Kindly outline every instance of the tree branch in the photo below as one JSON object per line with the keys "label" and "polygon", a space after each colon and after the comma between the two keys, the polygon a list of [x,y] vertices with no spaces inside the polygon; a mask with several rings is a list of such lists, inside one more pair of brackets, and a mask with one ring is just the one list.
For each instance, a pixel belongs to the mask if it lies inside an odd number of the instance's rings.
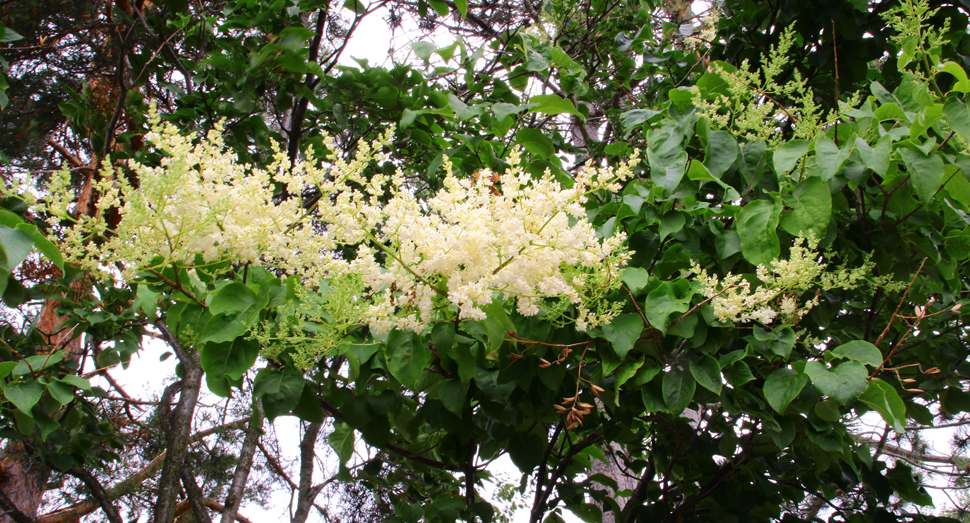
{"label": "tree branch", "polygon": [[0,491],[0,510],[1,510],[16,523],[36,523],[33,519],[22,513],[1,489]]}
{"label": "tree branch", "polygon": [[257,443],[262,433],[263,415],[261,401],[256,399],[253,404],[253,415],[240,451],[240,455],[229,491],[226,497],[226,506],[222,513],[221,523],[231,523],[235,520],[242,498],[244,489],[248,480],[248,476],[251,471]]}
{"label": "tree branch", "polygon": [[163,320],[158,320],[156,325],[170,345],[179,357],[183,367],[182,387],[178,404],[172,413],[162,412],[161,417],[165,434],[168,454],[158,484],[154,519],[155,523],[172,523],[175,517],[176,497],[179,491],[179,480],[182,474],[188,450],[193,416],[198,399],[203,372],[201,368],[199,351],[185,351]]}
{"label": "tree branch", "polygon": [[318,491],[313,488],[312,479],[314,465],[315,449],[316,440],[322,427],[322,423],[310,423],[306,428],[300,444],[300,467],[299,484],[297,500],[297,510],[291,519],[291,523],[305,523]]}
{"label": "tree branch", "polygon": [[112,523],[124,523],[117,509],[112,502],[107,492],[98,480],[90,473],[75,467],[73,467],[66,472],[82,481],[88,488],[101,507],[109,521]]}

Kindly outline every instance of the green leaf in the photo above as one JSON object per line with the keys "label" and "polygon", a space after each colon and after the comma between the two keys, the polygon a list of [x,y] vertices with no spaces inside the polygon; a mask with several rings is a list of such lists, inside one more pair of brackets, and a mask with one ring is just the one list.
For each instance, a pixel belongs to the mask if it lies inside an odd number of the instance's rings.
{"label": "green leaf", "polygon": [[259,353],[259,344],[255,341],[243,338],[236,338],[233,342],[215,343],[207,343],[203,346],[201,354],[201,365],[208,378],[220,378],[227,375],[230,379],[238,380],[254,365]]}
{"label": "green leaf", "polygon": [[54,380],[47,384],[47,390],[53,399],[63,406],[73,401],[75,395],[74,392],[74,387],[67,383],[59,380]]}
{"label": "green leaf", "polygon": [[792,208],[791,212],[784,215],[780,221],[780,226],[791,235],[805,237],[812,233],[815,238],[823,238],[831,218],[832,200],[828,183],[817,177],[809,177],[798,183],[791,194],[786,192],[782,193],[785,204]]}
{"label": "green leaf", "polygon": [[0,43],[7,43],[23,39],[23,36],[18,33],[11,28],[0,25],[0,29],[3,29],[0,32]]}
{"label": "green leaf", "polygon": [[24,223],[20,223],[15,225],[16,230],[23,232],[31,238],[33,245],[37,250],[57,267],[62,270],[64,265],[63,257],[58,248],[40,232],[36,226]]}
{"label": "green leaf", "polygon": [[663,113],[660,111],[645,109],[633,109],[621,113],[619,117],[621,126],[627,134],[633,131],[644,123],[659,120]]}
{"label": "green leaf", "polygon": [[535,432],[520,432],[516,431],[511,434],[507,448],[509,455],[513,462],[519,469],[523,473],[528,474],[539,465],[542,463],[547,444],[546,437]]}
{"label": "green leaf", "polygon": [[553,141],[540,130],[532,128],[521,128],[516,133],[516,143],[523,146],[526,150],[544,159],[552,158],[556,151]]}
{"label": "green leaf", "polygon": [[808,381],[808,376],[788,368],[781,368],[774,371],[765,381],[763,389],[765,397],[772,409],[779,413],[784,413],[791,401],[797,397]]}
{"label": "green leaf", "polygon": [[495,355],[508,336],[508,332],[514,332],[516,328],[509,318],[507,311],[505,310],[503,302],[498,299],[494,299],[487,305],[482,307],[482,311],[486,313],[486,318],[482,323],[485,328],[489,343],[489,354]]}
{"label": "green leaf", "polygon": [[780,244],[776,231],[779,221],[776,205],[766,200],[756,200],[745,205],[739,213],[737,223],[737,231],[740,237],[742,254],[746,260],[755,265],[766,265],[771,261],[777,259],[780,254]]}
{"label": "green leaf", "polygon": [[847,405],[859,398],[866,390],[868,377],[868,373],[863,365],[856,361],[847,361],[837,366],[831,371],[827,370],[823,364],[817,361],[811,361],[806,364],[804,372],[811,378],[812,382],[821,392],[843,405]]}
{"label": "green leaf", "polygon": [[537,95],[530,98],[529,103],[532,112],[554,115],[561,114],[570,114],[579,118],[585,120],[585,116],[577,110],[572,101],[553,94]]}
{"label": "green leaf", "polygon": [[566,506],[566,508],[578,518],[586,523],[601,523],[603,520],[602,510],[596,505],[586,503],[588,504]]}
{"label": "green leaf", "polygon": [[962,93],[966,93],[970,92],[970,80],[968,80],[965,70],[958,64],[951,61],[949,61],[937,67],[941,71],[951,74],[956,80],[953,86],[953,91],[958,91]]}
{"label": "green leaf", "polygon": [[309,423],[322,423],[324,417],[324,413],[315,389],[316,384],[306,379],[299,401],[292,411],[294,415]]}
{"label": "green leaf", "polygon": [[862,395],[859,400],[880,413],[884,420],[899,434],[903,434],[905,430],[906,418],[906,409],[905,404],[893,387],[880,379],[875,378],[868,382],[868,387]]}
{"label": "green leaf", "polygon": [[862,160],[865,166],[881,176],[885,176],[890,166],[892,149],[892,137],[888,134],[881,137],[878,141],[875,147],[870,147],[866,141],[860,137],[856,137],[856,148],[859,152]]}
{"label": "green leaf", "polygon": [[3,394],[14,406],[27,416],[30,416],[31,410],[38,402],[46,389],[44,385],[35,380],[27,380],[3,386]]}
{"label": "green leaf", "polygon": [[249,326],[245,319],[245,314],[236,314],[231,316],[224,314],[219,314],[210,318],[202,329],[200,334],[199,343],[217,343],[230,342],[242,336],[248,332]]}
{"label": "green leaf", "polygon": [[643,329],[643,322],[639,314],[634,313],[618,315],[611,323],[602,326],[603,335],[610,343],[613,350],[622,360],[633,347],[640,335]]}
{"label": "green leaf", "polygon": [[686,313],[690,308],[690,302],[694,292],[686,280],[681,279],[674,282],[663,282],[656,288],[648,294],[643,308],[644,314],[652,327],[666,335],[671,323],[670,316],[675,313]]}
{"label": "green leaf", "polygon": [[40,371],[53,366],[64,360],[67,353],[64,351],[56,351],[49,354],[41,354],[28,357],[18,362],[12,373],[13,376],[19,376]]}
{"label": "green leaf", "polygon": [[450,92],[448,95],[448,106],[453,111],[455,116],[460,122],[481,114],[486,106],[470,106],[465,103],[459,98]]}
{"label": "green leaf", "polygon": [[705,154],[704,165],[712,176],[718,179],[730,168],[737,158],[739,153],[739,148],[736,140],[734,136],[728,132],[724,131],[716,131],[709,134],[709,142],[705,150]]}
{"label": "green leaf", "polygon": [[690,373],[679,367],[674,367],[663,376],[662,387],[663,398],[669,413],[676,415],[680,415],[687,407],[693,398],[696,387],[696,383],[693,377]]}
{"label": "green leaf", "polygon": [[664,188],[666,194],[671,194],[676,189],[683,177],[686,171],[688,160],[688,156],[687,152],[682,150],[671,159],[654,152],[653,148],[647,147],[647,157],[650,168],[650,177],[656,184]]}
{"label": "green leaf", "polygon": [[432,387],[428,392],[428,397],[436,397],[447,410],[460,417],[463,415],[463,411],[468,388],[468,384],[463,382],[458,378],[450,378],[439,382]]}
{"label": "green leaf", "polygon": [[413,331],[403,331],[395,329],[388,334],[388,338],[384,349],[388,370],[396,379],[411,390],[416,391],[420,379],[431,359],[431,354],[429,350],[415,342]]}
{"label": "green leaf", "polygon": [[675,89],[671,89],[667,94],[670,101],[678,108],[682,111],[687,110],[692,105],[694,96],[688,87],[680,87]]}
{"label": "green leaf", "polygon": [[10,375],[14,368],[15,368],[21,363],[14,361],[5,361],[0,363],[0,379],[5,378]]}
{"label": "green leaf", "polygon": [[854,340],[841,345],[830,351],[831,355],[836,358],[842,358],[857,361],[875,368],[880,366],[883,361],[883,356],[877,347],[871,343],[861,340]]}
{"label": "green leaf", "polygon": [[455,5],[457,8],[463,19],[466,18],[467,14],[468,4],[468,0],[454,0]]}
{"label": "green leaf", "polygon": [[84,390],[91,390],[91,387],[89,379],[74,375],[68,374],[58,380],[69,384],[77,388]]}
{"label": "green leaf", "polygon": [[439,354],[446,354],[450,353],[454,344],[456,333],[456,329],[454,324],[449,322],[445,322],[434,324],[431,335],[431,340]]}
{"label": "green leaf", "polygon": [[426,62],[430,59],[430,55],[436,50],[438,49],[437,46],[432,43],[425,41],[412,42],[411,45],[412,49],[417,56]]}
{"label": "green leaf", "polygon": [[792,170],[801,158],[805,156],[809,149],[810,143],[804,140],[796,139],[785,143],[773,153],[772,160],[775,173],[779,176]]}
{"label": "green leaf", "polygon": [[344,422],[339,421],[334,423],[334,430],[328,436],[328,442],[335,452],[340,460],[341,465],[345,465],[353,456],[355,445],[355,434],[354,429]]}
{"label": "green leaf", "polygon": [[963,260],[970,257],[970,230],[964,229],[950,231],[945,238],[945,246],[946,252],[956,260]]}
{"label": "green leaf", "polygon": [[279,416],[289,414],[297,405],[301,398],[305,382],[302,371],[288,366],[281,369],[275,369],[263,368],[258,372],[253,384],[253,396],[262,400],[266,417],[271,421]]}
{"label": "green leaf", "polygon": [[0,244],[3,248],[6,256],[6,269],[12,271],[26,259],[30,252],[33,246],[33,242],[29,235],[22,231],[2,226],[0,226]]}
{"label": "green leaf", "polygon": [[222,313],[227,314],[231,314],[244,311],[256,302],[256,293],[244,284],[237,282],[231,282],[218,290],[213,296],[211,302],[208,307],[209,312],[214,316]]}
{"label": "green leaf", "polygon": [[681,212],[676,210],[672,210],[662,215],[660,223],[659,230],[661,241],[670,235],[678,232],[683,228],[686,223],[685,215]]}
{"label": "green leaf", "polygon": [[718,395],[721,393],[722,385],[720,366],[717,360],[711,356],[705,356],[697,362],[690,362],[690,371],[697,383],[714,393]]}
{"label": "green leaf", "polygon": [[966,138],[970,137],[970,107],[961,100],[955,97],[949,97],[945,102],[943,109],[943,116],[950,128]]}
{"label": "green leaf", "polygon": [[847,143],[841,150],[833,140],[822,134],[815,142],[816,160],[820,168],[822,180],[829,181],[835,174],[839,172],[851,153],[852,147]]}
{"label": "green leaf", "polygon": [[639,267],[626,267],[621,272],[621,278],[631,292],[635,294],[647,285],[650,277],[648,272],[644,269]]}
{"label": "green leaf", "polygon": [[497,120],[501,121],[505,119],[506,117],[517,114],[528,109],[528,106],[520,105],[516,105],[508,103],[495,103],[491,108]]}
{"label": "green leaf", "polygon": [[910,176],[910,180],[920,200],[925,204],[929,203],[932,198],[942,184],[944,172],[943,159],[937,153],[926,154],[922,151],[912,146],[903,146],[899,150]]}

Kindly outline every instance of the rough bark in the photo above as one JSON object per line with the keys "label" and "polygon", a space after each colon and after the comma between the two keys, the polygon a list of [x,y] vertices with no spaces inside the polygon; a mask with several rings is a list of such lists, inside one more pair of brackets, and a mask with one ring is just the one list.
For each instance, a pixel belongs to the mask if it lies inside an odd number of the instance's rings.
{"label": "rough bark", "polygon": [[243,494],[252,466],[257,444],[262,433],[263,416],[262,412],[261,401],[257,399],[254,403],[253,413],[250,424],[247,430],[240,453],[240,458],[234,473],[233,480],[225,501],[225,509],[222,513],[221,523],[232,523],[235,519],[242,500]]}
{"label": "rough bark", "polygon": [[315,454],[315,446],[317,438],[322,427],[321,423],[311,423],[307,427],[300,445],[301,455],[301,464],[299,482],[297,509],[291,518],[291,523],[305,523],[307,519],[314,500],[319,493],[319,489],[315,488],[312,483],[312,477]]}
{"label": "rough bark", "polygon": [[163,422],[163,428],[166,434],[167,454],[161,476],[158,483],[157,496],[154,517],[155,523],[170,523],[174,521],[181,478],[190,440],[192,421],[196,406],[203,374],[198,351],[186,351],[163,321],[158,321],[157,325],[165,339],[175,352],[183,366],[183,378],[177,407],[169,414],[163,410],[161,414]]}

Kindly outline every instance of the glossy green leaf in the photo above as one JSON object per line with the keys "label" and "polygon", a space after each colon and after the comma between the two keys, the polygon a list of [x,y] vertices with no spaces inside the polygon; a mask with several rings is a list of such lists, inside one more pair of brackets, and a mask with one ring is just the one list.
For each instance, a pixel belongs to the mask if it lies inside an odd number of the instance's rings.
{"label": "glossy green leaf", "polygon": [[25,260],[29,254],[33,246],[33,240],[23,231],[0,226],[0,245],[2,245],[6,258],[6,269],[12,271]]}
{"label": "glossy green leaf", "polygon": [[883,361],[883,356],[877,347],[871,343],[861,340],[853,340],[834,348],[830,352],[833,357],[853,360],[875,368],[880,366]]}
{"label": "glossy green leaf", "polygon": [[817,361],[811,361],[806,364],[804,372],[808,375],[812,382],[821,392],[843,405],[849,405],[865,392],[868,382],[868,373],[863,364],[856,361],[849,361],[841,363],[830,371],[821,363]]}
{"label": "glossy green leaf", "polygon": [[460,13],[462,18],[466,18],[467,16],[468,4],[468,0],[454,0],[455,5]]}
{"label": "glossy green leaf", "polygon": [[417,390],[418,383],[425,369],[430,362],[432,356],[430,351],[416,342],[413,331],[403,331],[395,329],[388,334],[387,342],[384,349],[387,362],[388,370],[395,378],[411,390]]}
{"label": "glossy green leaf", "polygon": [[353,456],[355,447],[355,432],[347,423],[339,422],[335,422],[333,431],[328,436],[328,443],[335,452],[340,460],[340,463],[344,465],[349,462]]}
{"label": "glossy green leaf", "polygon": [[739,149],[737,141],[733,135],[725,131],[714,131],[709,134],[709,141],[705,151],[704,165],[713,177],[720,179],[725,172],[729,169],[738,157],[739,153]]}
{"label": "glossy green leaf", "polygon": [[267,419],[271,421],[277,417],[288,414],[296,407],[300,400],[304,386],[303,373],[299,370],[288,366],[281,369],[262,368],[257,374],[253,384],[253,397],[261,399]]}
{"label": "glossy green leaf", "polygon": [[784,413],[791,401],[795,399],[808,382],[808,376],[788,368],[781,368],[774,371],[765,381],[763,389],[768,404],[778,413]]}
{"label": "glossy green leaf", "polygon": [[951,97],[946,100],[943,109],[943,116],[950,128],[966,138],[970,136],[970,106],[959,99],[955,97]]}
{"label": "glossy green leaf", "polygon": [[881,176],[885,176],[890,166],[892,149],[892,138],[889,134],[880,138],[875,147],[870,147],[864,139],[857,137],[855,143],[857,149],[865,166]]}
{"label": "glossy green leaf", "polygon": [[644,328],[643,322],[639,314],[633,313],[619,315],[611,322],[602,327],[604,337],[610,342],[611,347],[618,357],[624,358],[633,347]]}
{"label": "glossy green leaf", "polygon": [[621,278],[631,292],[635,294],[641,289],[645,287],[649,281],[650,275],[645,269],[638,267],[626,267],[621,273]]}
{"label": "glossy green leaf", "polygon": [[524,147],[527,151],[545,159],[551,158],[555,154],[556,150],[552,140],[539,129],[527,128],[521,128],[516,133],[516,143]]}
{"label": "glossy green leaf", "polygon": [[968,80],[965,70],[958,64],[955,62],[949,61],[937,67],[942,71],[948,73],[954,77],[956,81],[953,86],[953,91],[956,91],[966,93],[970,92],[970,80]]}
{"label": "glossy green leaf", "polygon": [[937,153],[927,154],[917,148],[909,146],[905,146],[898,149],[903,159],[910,177],[910,181],[915,190],[918,197],[925,204],[930,202],[942,183],[944,171],[943,160]]}
{"label": "glossy green leaf", "polygon": [[693,291],[686,280],[678,280],[674,282],[662,282],[659,286],[649,293],[644,303],[643,312],[652,327],[665,334],[674,320],[671,316],[678,313],[686,313],[690,308],[690,302],[693,295]]}
{"label": "glossy green leaf", "polygon": [[722,382],[720,365],[716,359],[711,356],[705,356],[696,362],[691,361],[689,367],[692,375],[697,383],[714,393],[720,395],[722,387]]}
{"label": "glossy green leaf", "polygon": [[906,417],[906,408],[904,403],[897,392],[892,386],[878,378],[872,378],[862,396],[858,399],[881,414],[886,423],[894,429],[897,434],[905,433]]}
{"label": "glossy green leaf", "polygon": [[816,160],[819,166],[822,179],[826,181],[830,180],[833,176],[839,172],[851,153],[851,146],[848,144],[841,148],[831,139],[822,134],[814,143],[815,146]]}
{"label": "glossy green leaf", "polygon": [[231,282],[218,290],[213,296],[211,302],[208,307],[210,313],[215,316],[222,313],[229,314],[244,311],[254,304],[256,299],[256,293],[246,285],[238,282]]}
{"label": "glossy green leaf", "polygon": [[780,224],[785,231],[794,236],[807,237],[812,234],[816,238],[823,238],[831,218],[832,208],[832,199],[828,183],[817,177],[810,177],[799,182],[791,193],[786,192],[782,194],[785,205],[791,208],[791,211],[782,216]]}
{"label": "glossy green leaf", "polygon": [[15,407],[28,416],[30,416],[31,410],[38,402],[46,389],[44,385],[34,380],[26,380],[3,386],[2,391],[6,399],[12,403]]}
{"label": "glossy green leaf", "polygon": [[795,166],[807,153],[809,149],[810,143],[804,140],[795,139],[787,142],[773,152],[772,159],[774,171],[780,176],[792,170]]}
{"label": "glossy green leaf", "polygon": [[315,390],[316,386],[312,381],[306,380],[299,400],[297,404],[292,410],[292,414],[309,423],[322,423],[324,418],[324,413],[318,396]]}
{"label": "glossy green leaf", "polygon": [[675,415],[679,415],[685,410],[692,400],[696,389],[696,383],[691,373],[679,367],[674,367],[663,376],[662,387],[663,399],[666,405],[668,412]]}
{"label": "glossy green leaf", "polygon": [[569,114],[580,118],[585,119],[584,115],[578,111],[572,101],[552,94],[546,95],[536,95],[529,99],[531,108],[530,111],[540,113],[552,115],[565,114]]}
{"label": "glossy green leaf", "polygon": [[779,221],[776,205],[766,200],[756,200],[745,205],[739,213],[737,223],[737,231],[740,237],[742,254],[746,260],[755,265],[766,265],[771,261],[778,258],[780,254],[780,244],[776,231]]}

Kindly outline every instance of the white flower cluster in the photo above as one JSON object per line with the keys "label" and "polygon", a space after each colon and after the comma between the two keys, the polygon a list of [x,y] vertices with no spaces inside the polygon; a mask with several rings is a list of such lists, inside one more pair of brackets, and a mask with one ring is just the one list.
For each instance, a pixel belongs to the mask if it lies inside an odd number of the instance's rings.
{"label": "white flower cluster", "polygon": [[[602,296],[600,289],[588,289],[589,283],[618,282],[617,270],[626,260],[622,234],[600,241],[587,218],[583,204],[591,191],[619,189],[618,182],[631,176],[635,157],[614,170],[586,166],[569,188],[563,188],[549,172],[536,178],[521,169],[518,152],[508,160],[513,167],[500,175],[483,170],[473,178],[458,178],[446,160],[444,188],[430,199],[417,198],[400,169],[394,176],[364,173],[370,162],[387,160],[381,152],[392,141],[389,133],[374,143],[360,143],[354,160],[344,161],[332,154],[321,167],[305,161],[292,166],[278,150],[268,170],[238,163],[224,147],[219,127],[198,145],[153,115],[153,132],[145,137],[164,157],[159,167],[131,164],[138,185],[107,171],[102,174],[98,217],[71,217],[66,172],[57,177],[51,188],[58,195],[47,209],[56,220],[74,219],[77,225],[68,231],[70,261],[94,269],[107,266],[122,267],[124,278],[131,279],[143,270],[158,270],[173,263],[188,268],[214,261],[261,264],[299,275],[308,283],[354,275],[364,284],[362,321],[378,333],[396,327],[420,331],[432,322],[457,318],[482,319],[491,300],[514,298],[521,315],[537,315],[544,298],[566,300],[576,306],[577,327],[584,328],[608,321],[616,314],[591,302],[591,296]],[[283,185],[291,196],[313,187],[321,194],[320,204],[307,210],[299,197],[281,199],[273,193]],[[334,253],[349,246],[357,249],[354,259],[343,259]],[[105,215],[121,214],[117,226],[109,230]]]}
{"label": "white flower cluster", "polygon": [[[341,244],[361,243],[355,259],[347,263],[347,270],[360,275],[374,296],[368,319],[372,328],[379,332],[395,327],[420,331],[425,325],[449,316],[448,307],[456,308],[459,319],[485,319],[484,309],[498,294],[504,299],[515,297],[519,313],[528,316],[540,313],[539,302],[546,298],[565,298],[577,306],[579,317],[586,319],[589,311],[585,307],[583,278],[565,278],[564,267],[579,267],[612,273],[626,260],[620,248],[625,238],[621,234],[600,242],[587,219],[583,205],[590,190],[618,190],[617,182],[630,176],[635,157],[614,171],[587,166],[566,190],[548,172],[536,179],[519,167],[519,152],[510,157],[511,169],[500,175],[481,170],[476,177],[460,179],[453,174],[451,163],[446,158],[444,186],[433,198],[422,202],[413,195],[400,171],[385,183],[393,196],[383,205],[368,200],[363,193],[341,192],[334,207],[321,212],[321,218],[332,225],[331,232]],[[384,190],[384,180],[374,179],[369,200]],[[387,261],[378,264],[376,250],[384,251]],[[580,321],[578,327],[589,326],[589,321]],[[610,320],[596,317],[595,323]]]}
{"label": "white flower cluster", "polygon": [[[289,188],[301,187],[321,177],[323,173],[309,164],[302,164],[291,173],[284,153],[277,151],[270,168],[263,170],[236,162],[233,156],[225,152],[220,125],[197,145],[170,125],[161,125],[157,115],[152,114],[153,131],[144,137],[163,156],[159,166],[153,167],[134,162],[130,164],[136,184],[106,169],[94,189],[100,194],[96,216],[72,216],[68,172],[57,173],[49,186],[52,197],[47,206],[53,224],[59,221],[76,221],[75,226],[67,231],[65,246],[69,260],[90,270],[108,266],[120,267],[125,278],[131,280],[142,270],[160,269],[174,263],[187,268],[202,263],[228,260],[238,263],[263,263],[287,270],[294,270],[319,265],[326,252],[334,247],[333,242],[299,221],[303,209],[298,198],[274,202],[274,182],[289,182]],[[117,212],[117,224],[109,228],[108,217]]]}
{"label": "white flower cluster", "polygon": [[813,288],[830,289],[838,288],[847,289],[855,288],[871,269],[873,264],[867,260],[862,266],[854,269],[842,268],[835,273],[826,272],[827,264],[822,262],[816,250],[818,241],[813,238],[798,237],[791,248],[788,260],[775,259],[767,267],[760,265],[756,268],[757,279],[762,283],[753,292],[751,283],[739,275],[728,274],[722,280],[716,275],[709,275],[694,262],[690,272],[696,275],[695,280],[701,284],[701,293],[711,299],[715,317],[722,322],[747,322],[756,321],[767,326],[779,319],[782,324],[795,324],[819,302],[818,294],[800,303],[799,298],[807,291]]}

